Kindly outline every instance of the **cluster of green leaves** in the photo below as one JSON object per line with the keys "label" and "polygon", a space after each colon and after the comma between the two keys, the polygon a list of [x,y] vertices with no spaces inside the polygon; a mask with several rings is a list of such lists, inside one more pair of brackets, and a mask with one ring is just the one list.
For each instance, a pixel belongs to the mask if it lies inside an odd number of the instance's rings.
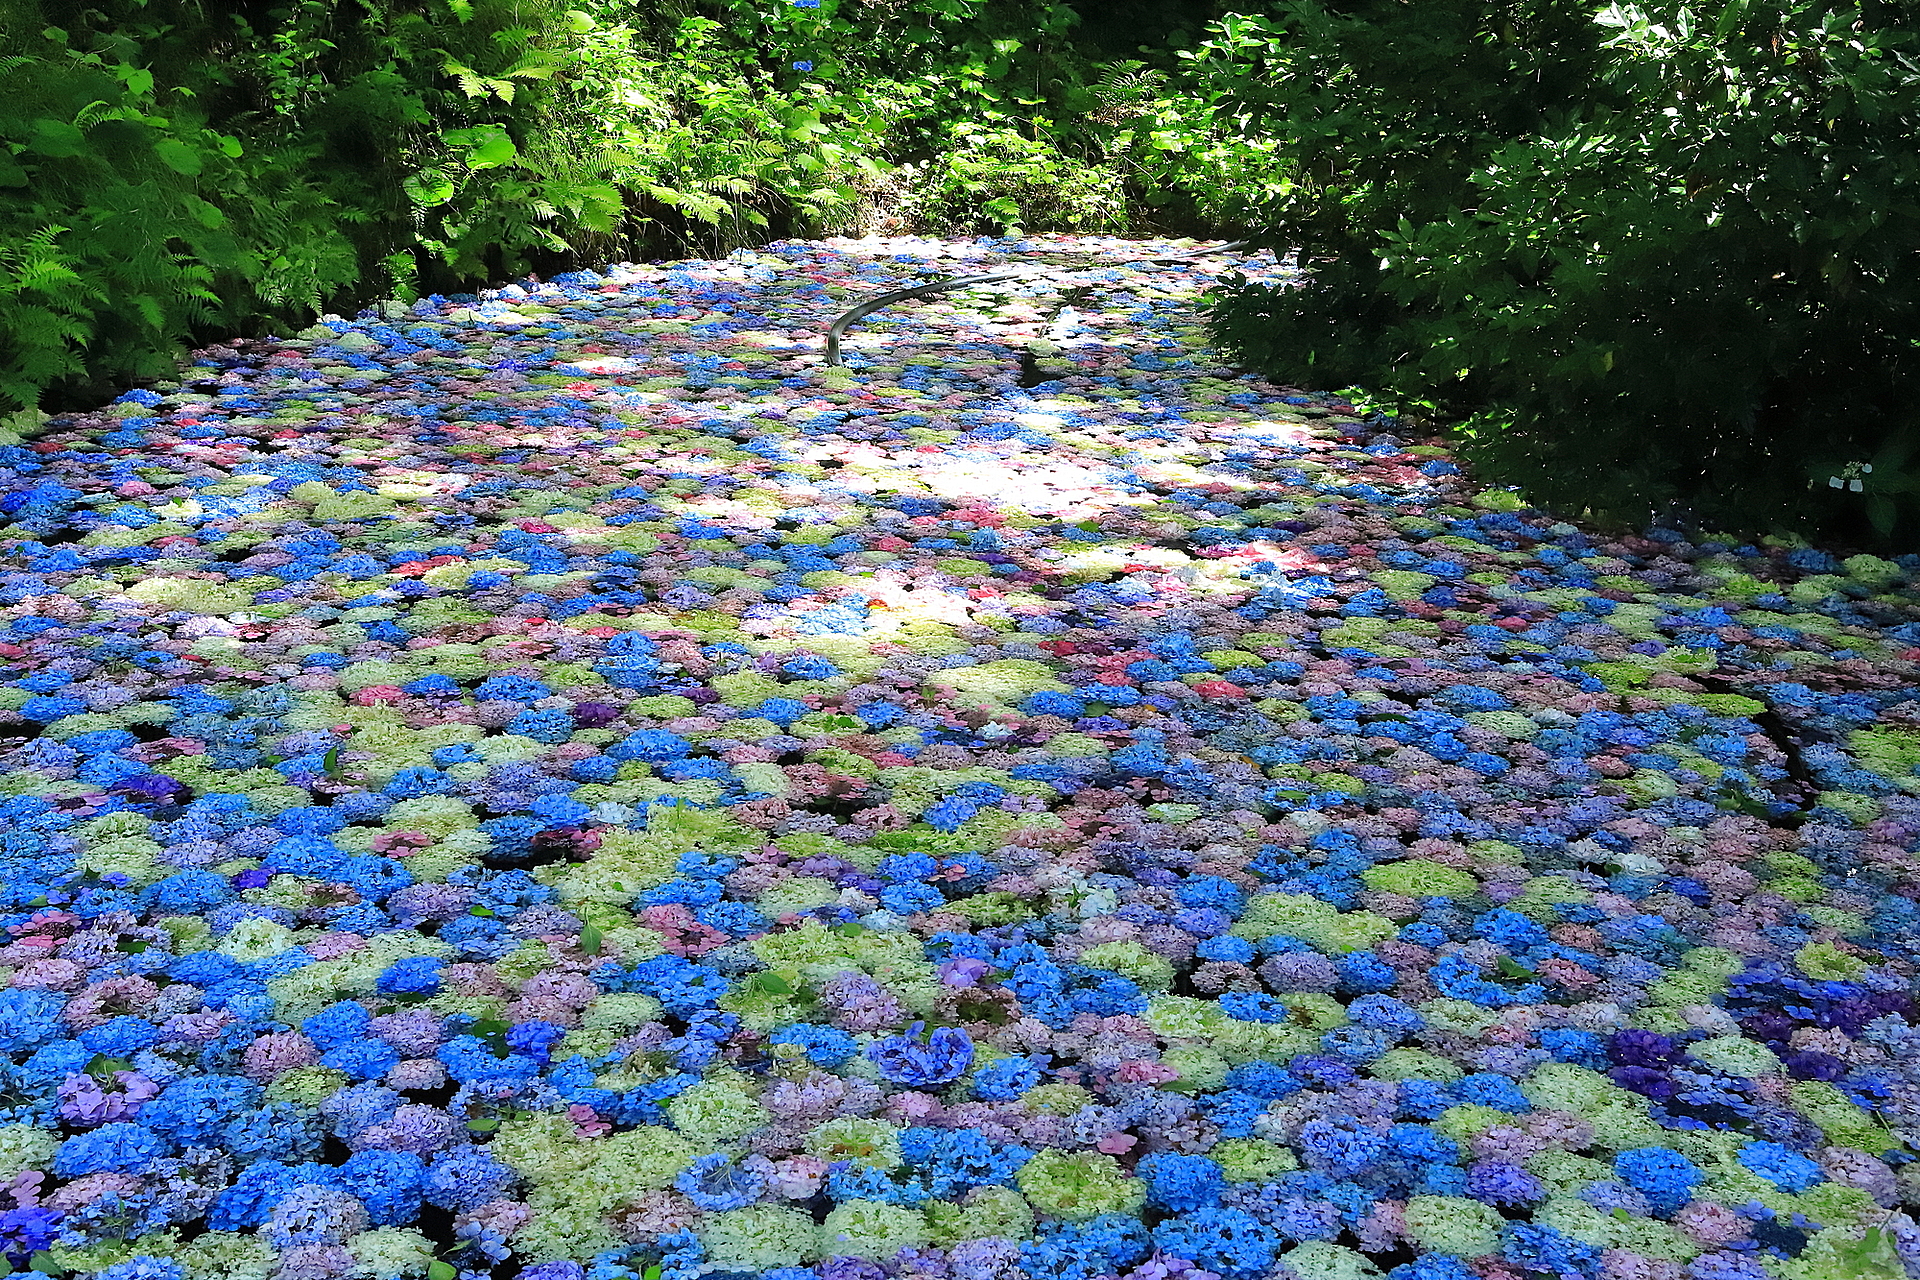
{"label": "cluster of green leaves", "polygon": [[216,273],[251,269],[222,210],[197,195],[197,179],[212,158],[231,163],[242,151],[234,137],[207,128],[198,113],[168,109],[157,100],[153,72],[102,53],[75,50],[50,33],[43,48],[0,59],[0,173],[0,406],[31,405],[47,382],[82,370],[81,349],[98,346],[113,373],[138,376],[164,372],[171,364],[159,356],[188,324],[217,310]]}
{"label": "cluster of green leaves", "polygon": [[1313,278],[1301,289],[1228,288],[1212,311],[1216,336],[1260,368],[1305,386],[1366,385],[1459,423],[1465,451],[1490,474],[1552,507],[1625,522],[1672,515],[1727,529],[1812,531],[1862,544],[1909,536],[1920,479],[1907,467],[1920,435],[1909,387],[1920,370],[1920,280],[1910,268],[1920,247],[1920,37],[1910,5],[1872,0],[1674,0],[1600,8],[1542,0],[1502,3],[1286,0],[1268,17],[1227,19],[1216,45],[1239,69],[1227,98],[1249,127],[1289,139],[1297,184],[1260,216],[1267,243],[1298,251]]}
{"label": "cluster of green leaves", "polygon": [[[1014,4],[1009,0],[903,0],[863,5],[825,0],[816,8],[724,0],[704,6],[711,17],[652,12],[643,23],[620,0],[605,0],[606,12],[628,14],[597,52],[598,102],[620,101],[647,121],[629,147],[637,173],[658,174],[674,191],[706,195],[680,208],[718,231],[771,225],[811,231],[909,230],[953,235],[1117,231],[1219,218],[1223,182],[1269,183],[1276,169],[1273,144],[1238,134],[1213,117],[1203,72],[1170,47],[1148,51],[1175,73],[1113,58],[1071,3]],[[1169,0],[1156,30],[1195,5]],[[604,106],[584,105],[583,115],[613,118]]]}
{"label": "cluster of green leaves", "polygon": [[587,166],[543,146],[536,124],[581,18],[549,0],[434,0],[392,5],[303,0],[268,9],[225,10],[186,0],[109,0],[82,10],[47,3],[0,26],[0,363],[0,408],[34,404],[51,385],[82,395],[109,384],[167,375],[189,336],[288,327],[355,298],[525,269],[538,253],[569,250],[569,235],[611,231],[620,193]]}
{"label": "cluster of green leaves", "polygon": [[[1154,61],[1113,62],[1114,27],[1082,33],[1079,11],[1065,0],[825,0],[809,8],[779,0],[271,0],[216,7],[193,0],[102,0],[83,8],[46,0],[14,0],[0,31],[0,418],[169,374],[185,341],[301,328],[317,314],[614,258],[717,252],[783,235],[888,229],[966,234],[1213,226],[1286,186],[1272,141],[1225,127],[1207,48],[1145,50]],[[1136,26],[1190,43],[1195,5],[1183,0],[1134,0]]]}

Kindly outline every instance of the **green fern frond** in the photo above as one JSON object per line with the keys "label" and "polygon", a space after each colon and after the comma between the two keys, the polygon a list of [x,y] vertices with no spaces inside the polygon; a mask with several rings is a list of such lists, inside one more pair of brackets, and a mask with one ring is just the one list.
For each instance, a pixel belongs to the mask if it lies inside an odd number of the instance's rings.
{"label": "green fern frond", "polygon": [[78,281],[82,278],[65,263],[49,261],[35,261],[21,265],[8,289],[15,292],[52,292],[61,285]]}
{"label": "green fern frond", "polygon": [[106,120],[113,119],[123,119],[127,116],[124,111],[103,100],[97,100],[87,104],[76,115],[72,123],[75,127],[83,132]]}
{"label": "green fern frond", "polygon": [[146,294],[138,294],[128,300],[130,304],[152,330],[160,331],[165,329],[165,313],[156,299]]}
{"label": "green fern frond", "polygon": [[498,73],[498,78],[535,80],[548,79],[555,75],[560,68],[540,52],[522,57],[512,66]]}
{"label": "green fern frond", "polygon": [[442,68],[445,73],[454,77],[459,85],[462,92],[467,98],[478,98],[486,96],[489,91],[489,82],[485,76],[441,50],[444,57]]}
{"label": "green fern frond", "polygon": [[36,347],[54,350],[65,350],[70,343],[77,347],[90,335],[91,329],[84,319],[45,307],[29,305],[0,308],[0,331],[16,334],[16,342],[23,347]]}

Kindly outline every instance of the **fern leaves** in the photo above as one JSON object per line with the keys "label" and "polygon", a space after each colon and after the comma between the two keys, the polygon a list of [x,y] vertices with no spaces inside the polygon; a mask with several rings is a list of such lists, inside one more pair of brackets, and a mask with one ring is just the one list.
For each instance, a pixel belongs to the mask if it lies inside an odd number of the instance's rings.
{"label": "fern leaves", "polygon": [[0,243],[0,294],[17,294],[29,292],[51,293],[69,282],[78,282],[80,278],[60,252],[56,241],[71,229],[63,225],[49,225],[34,231],[14,248]]}

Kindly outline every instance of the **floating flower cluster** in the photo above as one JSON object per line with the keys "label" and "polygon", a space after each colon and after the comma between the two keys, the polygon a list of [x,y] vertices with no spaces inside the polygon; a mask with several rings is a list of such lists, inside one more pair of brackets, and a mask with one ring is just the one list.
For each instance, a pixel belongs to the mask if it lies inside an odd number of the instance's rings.
{"label": "floating flower cluster", "polygon": [[[1916,560],[1580,530],[1468,485],[1442,448],[1395,437],[1392,421],[1219,369],[1191,320],[1205,270],[1125,265],[1150,247],[1090,239],[1024,243],[824,242],[427,300],[201,358],[185,377],[1,450],[8,559],[0,571],[0,926],[0,1244],[12,1265],[119,1280],[609,1280],[727,1274],[786,1280],[1834,1280],[1920,1265],[1920,1070]],[[1043,284],[900,305],[855,330],[849,369],[823,367],[819,331],[849,297],[1016,254],[1079,262],[1085,298],[1060,311]]]}

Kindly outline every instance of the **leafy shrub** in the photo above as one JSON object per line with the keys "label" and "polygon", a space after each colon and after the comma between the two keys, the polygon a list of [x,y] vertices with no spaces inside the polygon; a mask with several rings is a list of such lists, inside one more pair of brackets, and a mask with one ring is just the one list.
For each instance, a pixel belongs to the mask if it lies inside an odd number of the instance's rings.
{"label": "leafy shrub", "polygon": [[1294,188],[1294,168],[1285,140],[1235,125],[1227,99],[1235,62],[1222,47],[1207,42],[1175,62],[1178,75],[1133,59],[1107,65],[1089,91],[1091,106],[1079,119],[1104,162],[1119,173],[1130,205],[1145,211],[1145,222],[1187,230],[1240,234],[1254,222],[1258,211],[1285,197]]}
{"label": "leafy shrub", "polygon": [[1016,234],[1021,232],[1120,233],[1127,229],[1125,198],[1119,173],[1069,157],[1049,140],[1028,138],[1014,132],[963,125],[957,127],[954,147],[916,171],[911,197],[914,220],[942,234]]}
{"label": "leafy shrub", "polygon": [[1274,22],[1240,20],[1233,51],[1244,69],[1231,95],[1254,125],[1292,137],[1302,185],[1266,211],[1268,240],[1298,249],[1315,278],[1300,290],[1228,289],[1213,312],[1216,336],[1265,370],[1311,386],[1371,385],[1461,419],[1467,454],[1498,478],[1553,506],[1631,521],[1666,512],[1745,530],[1787,526],[1856,538],[1887,537],[1912,510],[1915,419],[1908,390],[1920,368],[1914,320],[1920,285],[1909,268],[1920,245],[1920,161],[1910,143],[1920,116],[1917,34],[1897,4],[1788,0],[1680,0],[1610,7],[1591,18],[1576,6],[1288,2]]}
{"label": "leafy shrub", "polygon": [[0,158],[0,403],[31,404],[46,383],[83,371],[82,349],[97,349],[96,366],[104,375],[139,377],[167,371],[171,341],[195,321],[216,314],[215,273],[259,270],[241,249],[222,210],[197,194],[205,170],[226,171],[241,151],[236,139],[206,128],[199,114],[160,103],[150,71],[96,53],[69,49],[50,38],[44,47],[0,60],[0,136],[12,140]]}
{"label": "leafy shrub", "polygon": [[[646,30],[614,17],[636,18],[629,5],[602,5],[610,21],[584,34],[553,117],[553,135],[577,155],[598,157],[607,177],[624,192],[627,235],[616,243],[593,242],[588,250],[631,252],[643,242],[661,248],[724,250],[752,241],[778,222],[808,226],[830,220],[858,200],[858,183],[876,176],[877,168],[845,135],[851,125],[828,126],[802,71],[767,69],[766,48],[748,45],[745,32],[705,17],[668,15]],[[779,48],[805,43],[777,30],[759,34]]]}
{"label": "leafy shrub", "polygon": [[437,284],[526,269],[536,253],[570,247],[547,224],[559,220],[576,234],[610,229],[620,195],[588,169],[543,149],[536,123],[549,83],[567,62],[562,35],[575,21],[549,0],[460,0],[380,11],[307,1],[258,19],[177,0],[120,0],[71,13],[72,29],[17,22],[0,33],[0,137],[12,139],[0,159],[0,341],[0,402],[30,404],[56,382],[75,390],[170,372],[180,344],[197,331],[233,332],[296,324],[328,305],[376,290],[409,294],[423,272]]}

